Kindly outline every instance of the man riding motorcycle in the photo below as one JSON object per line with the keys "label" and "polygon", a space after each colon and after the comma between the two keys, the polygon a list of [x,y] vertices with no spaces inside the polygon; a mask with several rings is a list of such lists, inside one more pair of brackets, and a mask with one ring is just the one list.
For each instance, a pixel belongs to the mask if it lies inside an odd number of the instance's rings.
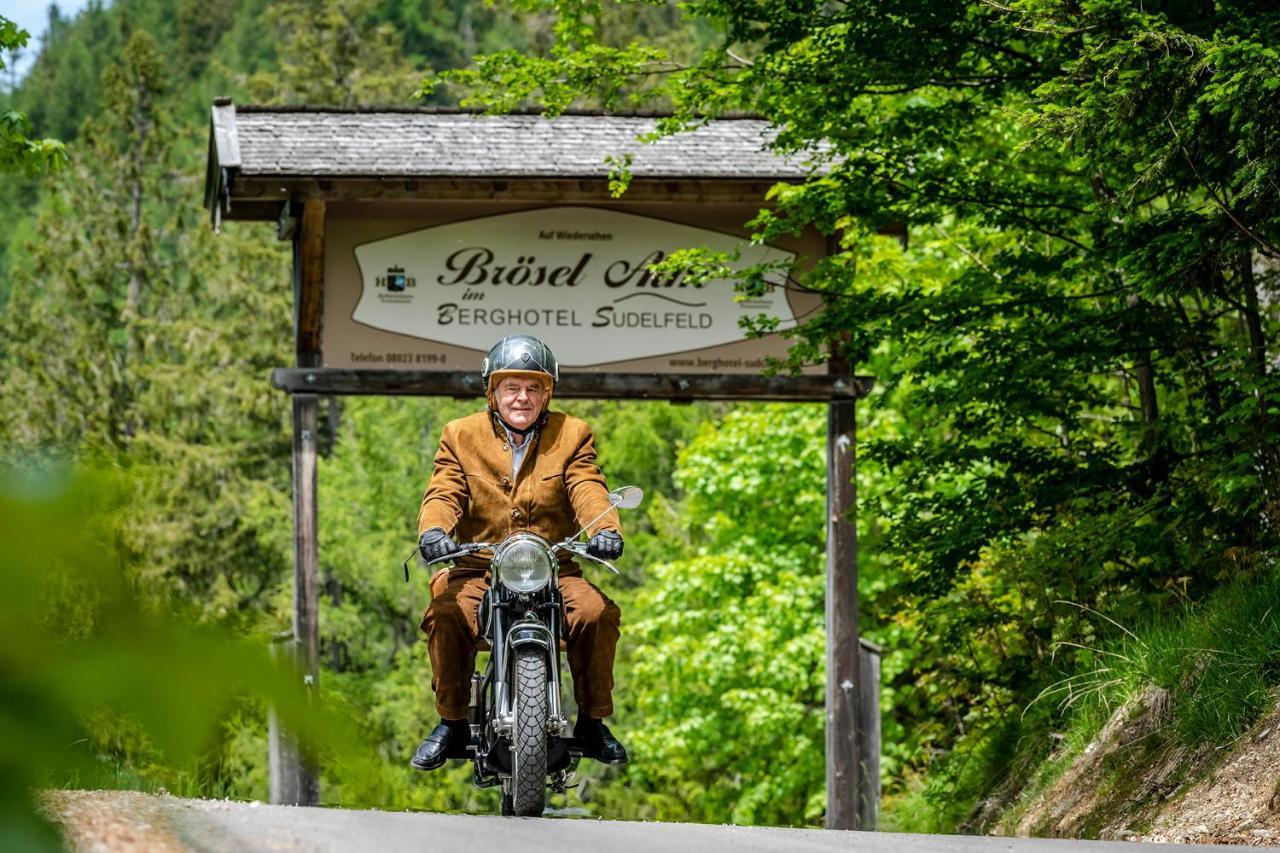
{"label": "man riding motorcycle", "polygon": [[[623,543],[617,511],[610,509],[608,487],[595,461],[594,434],[584,421],[548,409],[559,367],[549,348],[533,336],[515,335],[502,338],[491,348],[480,369],[488,403],[488,410],[449,422],[444,427],[419,515],[419,550],[427,561],[456,552],[462,543],[500,541],[516,531],[530,531],[553,543],[566,539],[580,529],[576,521],[600,518],[587,530],[589,555],[613,561],[622,555]],[[439,723],[416,750],[410,764],[418,770],[434,770],[451,758],[466,758],[470,734],[467,717],[478,636],[477,612],[488,584],[488,557],[482,552],[460,558],[451,569],[437,573],[430,583],[432,598],[421,624],[428,637]],[[568,656],[579,714],[573,733],[592,757],[610,764],[626,764],[627,753],[602,720],[612,714],[613,663],[619,635],[620,609],[588,580],[566,552],[559,553],[559,589],[564,601]]]}

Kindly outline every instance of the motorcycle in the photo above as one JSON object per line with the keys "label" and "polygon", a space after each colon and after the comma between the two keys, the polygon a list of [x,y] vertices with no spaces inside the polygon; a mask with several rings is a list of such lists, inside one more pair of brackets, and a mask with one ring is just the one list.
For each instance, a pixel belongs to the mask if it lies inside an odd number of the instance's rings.
{"label": "motorcycle", "polygon": [[[610,507],[572,536],[554,545],[530,532],[517,532],[499,543],[471,543],[437,559],[418,562],[427,567],[483,551],[492,551],[490,584],[480,604],[478,619],[481,652],[487,646],[491,653],[484,673],[473,673],[469,715],[470,739],[466,752],[473,765],[473,783],[480,788],[502,786],[501,814],[505,816],[539,816],[545,808],[547,791],[565,793],[581,758],[590,756],[583,745],[570,736],[571,726],[561,707],[562,671],[560,645],[565,635],[563,604],[558,585],[556,552],[564,551],[619,573],[610,562],[587,554],[587,545],[578,537],[611,510],[636,508],[644,498],[641,488],[626,485],[610,493]],[[404,561],[405,576],[408,581],[408,560]]]}

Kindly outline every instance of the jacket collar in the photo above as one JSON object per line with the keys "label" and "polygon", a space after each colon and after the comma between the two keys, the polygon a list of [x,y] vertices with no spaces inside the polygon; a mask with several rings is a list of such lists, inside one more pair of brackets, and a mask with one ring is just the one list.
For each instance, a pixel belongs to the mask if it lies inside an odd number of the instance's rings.
{"label": "jacket collar", "polygon": [[549,411],[544,411],[537,421],[529,427],[523,430],[513,427],[505,422],[497,411],[489,408],[490,421],[495,437],[506,441],[509,437],[509,433],[534,437],[547,422],[549,415]]}

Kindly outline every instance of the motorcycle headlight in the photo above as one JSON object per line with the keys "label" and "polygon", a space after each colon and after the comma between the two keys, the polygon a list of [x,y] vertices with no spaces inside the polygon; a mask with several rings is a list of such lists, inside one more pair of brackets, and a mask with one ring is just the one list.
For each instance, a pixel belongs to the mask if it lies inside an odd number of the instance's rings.
{"label": "motorcycle headlight", "polygon": [[549,584],[552,575],[553,558],[546,546],[540,542],[531,538],[517,538],[499,547],[493,559],[498,578],[503,585],[515,592],[526,594],[536,592]]}

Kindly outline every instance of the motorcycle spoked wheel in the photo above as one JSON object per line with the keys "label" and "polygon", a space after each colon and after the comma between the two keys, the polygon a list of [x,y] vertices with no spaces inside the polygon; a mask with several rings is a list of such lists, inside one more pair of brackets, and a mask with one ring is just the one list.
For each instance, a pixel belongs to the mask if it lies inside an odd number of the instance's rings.
{"label": "motorcycle spoked wheel", "polygon": [[512,774],[502,795],[502,815],[539,817],[545,809],[548,749],[547,722],[549,715],[547,664],[544,653],[538,648],[521,648],[516,650],[514,665],[514,725],[512,737]]}

